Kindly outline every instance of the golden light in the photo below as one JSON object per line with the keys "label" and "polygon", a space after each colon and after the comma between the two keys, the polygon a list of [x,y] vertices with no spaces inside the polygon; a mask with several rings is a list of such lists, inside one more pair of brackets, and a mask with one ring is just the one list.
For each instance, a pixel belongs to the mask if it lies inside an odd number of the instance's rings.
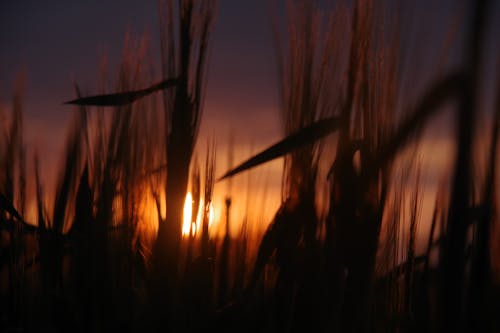
{"label": "golden light", "polygon": [[191,227],[191,235],[193,238],[196,234],[197,230],[196,223],[194,222],[192,222]]}
{"label": "golden light", "polygon": [[[201,233],[201,229],[203,218],[203,213],[204,201],[201,197],[198,209],[193,213],[193,201],[192,196],[189,191],[186,196],[183,213],[182,237],[186,237],[190,236],[194,237]],[[214,223],[218,216],[217,212],[212,203],[210,203],[209,208],[209,228],[210,228],[216,223]],[[196,214],[196,216],[193,215]]]}
{"label": "golden light", "polygon": [[189,236],[191,230],[192,216],[192,209],[193,201],[192,196],[190,192],[188,192],[186,196],[183,212],[183,216],[182,235],[185,236]]}
{"label": "golden light", "polygon": [[214,220],[214,211],[213,204],[212,201],[209,205],[209,225],[208,223],[209,228],[210,228]]}
{"label": "golden light", "polygon": [[193,227],[195,231],[193,236],[201,232],[201,229],[203,217],[203,210],[204,202],[203,198],[200,198],[199,206],[197,210],[197,215],[195,223],[194,222],[192,227]]}

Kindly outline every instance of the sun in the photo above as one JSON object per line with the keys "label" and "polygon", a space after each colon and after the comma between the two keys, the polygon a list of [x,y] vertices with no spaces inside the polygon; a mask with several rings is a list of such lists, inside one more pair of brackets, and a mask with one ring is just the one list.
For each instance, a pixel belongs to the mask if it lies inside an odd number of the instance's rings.
{"label": "sun", "polygon": [[[182,236],[185,237],[194,237],[198,235],[201,231],[202,224],[203,218],[203,212],[204,202],[203,198],[200,199],[199,206],[197,210],[193,214],[193,207],[194,203],[192,195],[189,191],[186,195],[183,211]],[[212,202],[210,202],[209,207],[208,221],[208,225],[209,229],[211,229],[216,219],[217,215]]]}
{"label": "sun", "polygon": [[189,235],[191,231],[193,221],[192,220],[192,211],[193,201],[192,196],[190,192],[188,192],[186,196],[185,203],[184,202],[183,216],[182,235],[185,236],[189,236]]}

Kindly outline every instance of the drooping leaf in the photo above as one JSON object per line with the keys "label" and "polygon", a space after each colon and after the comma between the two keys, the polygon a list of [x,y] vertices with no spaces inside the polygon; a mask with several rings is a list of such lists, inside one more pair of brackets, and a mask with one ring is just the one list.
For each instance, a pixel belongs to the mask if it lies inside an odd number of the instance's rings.
{"label": "drooping leaf", "polygon": [[[394,157],[410,140],[416,133],[426,125],[428,121],[442,105],[458,92],[463,82],[463,73],[459,72],[448,75],[434,83],[422,98],[408,118],[406,118],[395,132],[381,147],[376,153],[373,171],[378,170]],[[247,160],[235,168],[225,173],[218,181],[222,180],[259,165],[263,164],[276,158],[281,157],[307,144],[313,143],[338,129],[341,125],[341,117],[331,117],[314,122],[313,124],[294,133],[270,147]]]}
{"label": "drooping leaf", "polygon": [[79,98],[63,103],[66,104],[84,105],[103,106],[119,106],[129,104],[156,91],[167,89],[173,87],[177,84],[178,80],[175,78],[171,79],[168,79],[144,89],[119,93],[98,95]]}
{"label": "drooping leaf", "polygon": [[247,160],[238,166],[229,171],[219,178],[218,181],[222,180],[249,169],[283,156],[299,148],[317,141],[334,132],[340,127],[342,122],[340,117],[333,116],[335,117],[326,118],[313,123],[310,125],[290,135],[268,148]]}

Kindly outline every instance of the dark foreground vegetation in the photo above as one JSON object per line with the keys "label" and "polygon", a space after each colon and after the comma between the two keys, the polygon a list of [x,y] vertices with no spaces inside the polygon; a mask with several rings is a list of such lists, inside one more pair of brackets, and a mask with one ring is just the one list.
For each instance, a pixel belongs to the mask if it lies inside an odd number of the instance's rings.
{"label": "dark foreground vegetation", "polygon": [[[202,114],[207,55],[216,12],[214,1],[180,0],[160,3],[162,79],[157,83],[147,75],[142,48],[128,43],[116,83],[119,91],[83,97],[75,85],[75,117],[66,142],[66,149],[54,188],[44,184],[37,156],[27,156],[23,135],[22,95],[17,90],[12,100],[12,116],[0,129],[0,291],[1,299],[0,330],[20,332],[196,331],[427,332],[500,332],[500,282],[494,268],[500,258],[498,251],[497,163],[500,122],[500,83],[496,75],[494,111],[480,111],[484,87],[482,60],[489,49],[485,43],[492,1],[467,1],[462,17],[460,65],[436,73],[421,92],[409,94],[401,88],[406,73],[418,74],[405,47],[405,35],[395,14],[377,2],[363,1],[345,2],[320,11],[313,1],[289,2],[286,35],[276,19],[275,41],[280,79],[279,96],[284,139],[216,179],[214,143],[208,143],[201,168],[193,156]],[[282,204],[257,244],[252,244],[247,219],[237,238],[229,236],[229,212],[225,219],[225,238],[209,237],[209,222],[214,183],[279,157],[284,157]],[[431,221],[422,221],[423,180],[417,148],[427,127],[445,110],[451,110],[454,129],[453,162],[435,200]],[[183,208],[187,190],[192,193],[194,212],[202,201],[200,235],[182,235]],[[417,251],[417,229],[424,223],[430,224],[423,251]],[[33,200],[37,219],[28,221],[28,201]],[[28,196],[28,183],[34,184],[34,198]],[[225,210],[230,211],[232,197],[227,197]],[[148,216],[146,207],[155,207],[156,211]],[[34,169],[26,168],[32,157]],[[318,190],[326,184],[328,194]],[[487,157],[478,163],[480,154]]]}

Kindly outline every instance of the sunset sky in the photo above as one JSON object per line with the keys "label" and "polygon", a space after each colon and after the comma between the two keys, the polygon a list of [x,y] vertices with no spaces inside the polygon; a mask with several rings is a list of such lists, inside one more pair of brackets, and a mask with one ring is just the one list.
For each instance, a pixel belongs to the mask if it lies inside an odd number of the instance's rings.
{"label": "sunset sky", "polygon": [[[3,0],[0,5],[0,106],[4,112],[8,109],[16,75],[23,72],[26,77],[24,95],[25,135],[29,149],[27,157],[32,158],[33,148],[38,149],[42,158],[42,169],[49,183],[59,164],[69,120],[74,108],[61,104],[74,97],[73,82],[77,82],[87,95],[97,92],[100,59],[106,54],[110,74],[116,73],[121,56],[125,33],[129,32],[136,37],[146,33],[149,38],[156,79],[160,81],[158,4],[156,0],[88,1],[67,1]],[[225,147],[230,130],[235,133],[235,164],[249,156],[251,147],[254,152],[271,144],[282,136],[278,111],[278,89],[271,24],[272,20],[269,2],[264,0],[241,1],[221,0],[212,40],[205,105],[199,141],[204,146],[206,138],[214,132],[218,143],[218,157],[217,176],[227,169]],[[448,1],[422,1],[408,7],[402,16],[402,27],[409,37],[407,53],[416,57],[419,45],[426,45],[425,58],[434,63],[442,51],[444,42],[454,22],[462,18],[457,14],[464,5]],[[255,176],[255,186],[269,187],[270,212],[278,206],[281,162],[276,161],[258,171]],[[488,51],[484,63],[486,68],[495,68],[499,47],[498,38],[500,30],[500,2],[494,1],[487,38]],[[433,149],[447,146],[446,137],[451,128],[444,117],[429,130],[429,136],[434,138]],[[407,83],[417,98],[425,85],[435,74],[425,61],[420,66],[423,71],[416,82]],[[452,40],[444,66],[451,66],[459,61],[461,24]],[[484,91],[482,102],[487,110],[491,110],[495,72],[485,70],[485,83],[492,89]],[[244,191],[245,175],[234,183],[235,191]],[[428,165],[440,166],[444,157],[433,155]],[[225,184],[216,187],[218,197],[222,198]]]}

